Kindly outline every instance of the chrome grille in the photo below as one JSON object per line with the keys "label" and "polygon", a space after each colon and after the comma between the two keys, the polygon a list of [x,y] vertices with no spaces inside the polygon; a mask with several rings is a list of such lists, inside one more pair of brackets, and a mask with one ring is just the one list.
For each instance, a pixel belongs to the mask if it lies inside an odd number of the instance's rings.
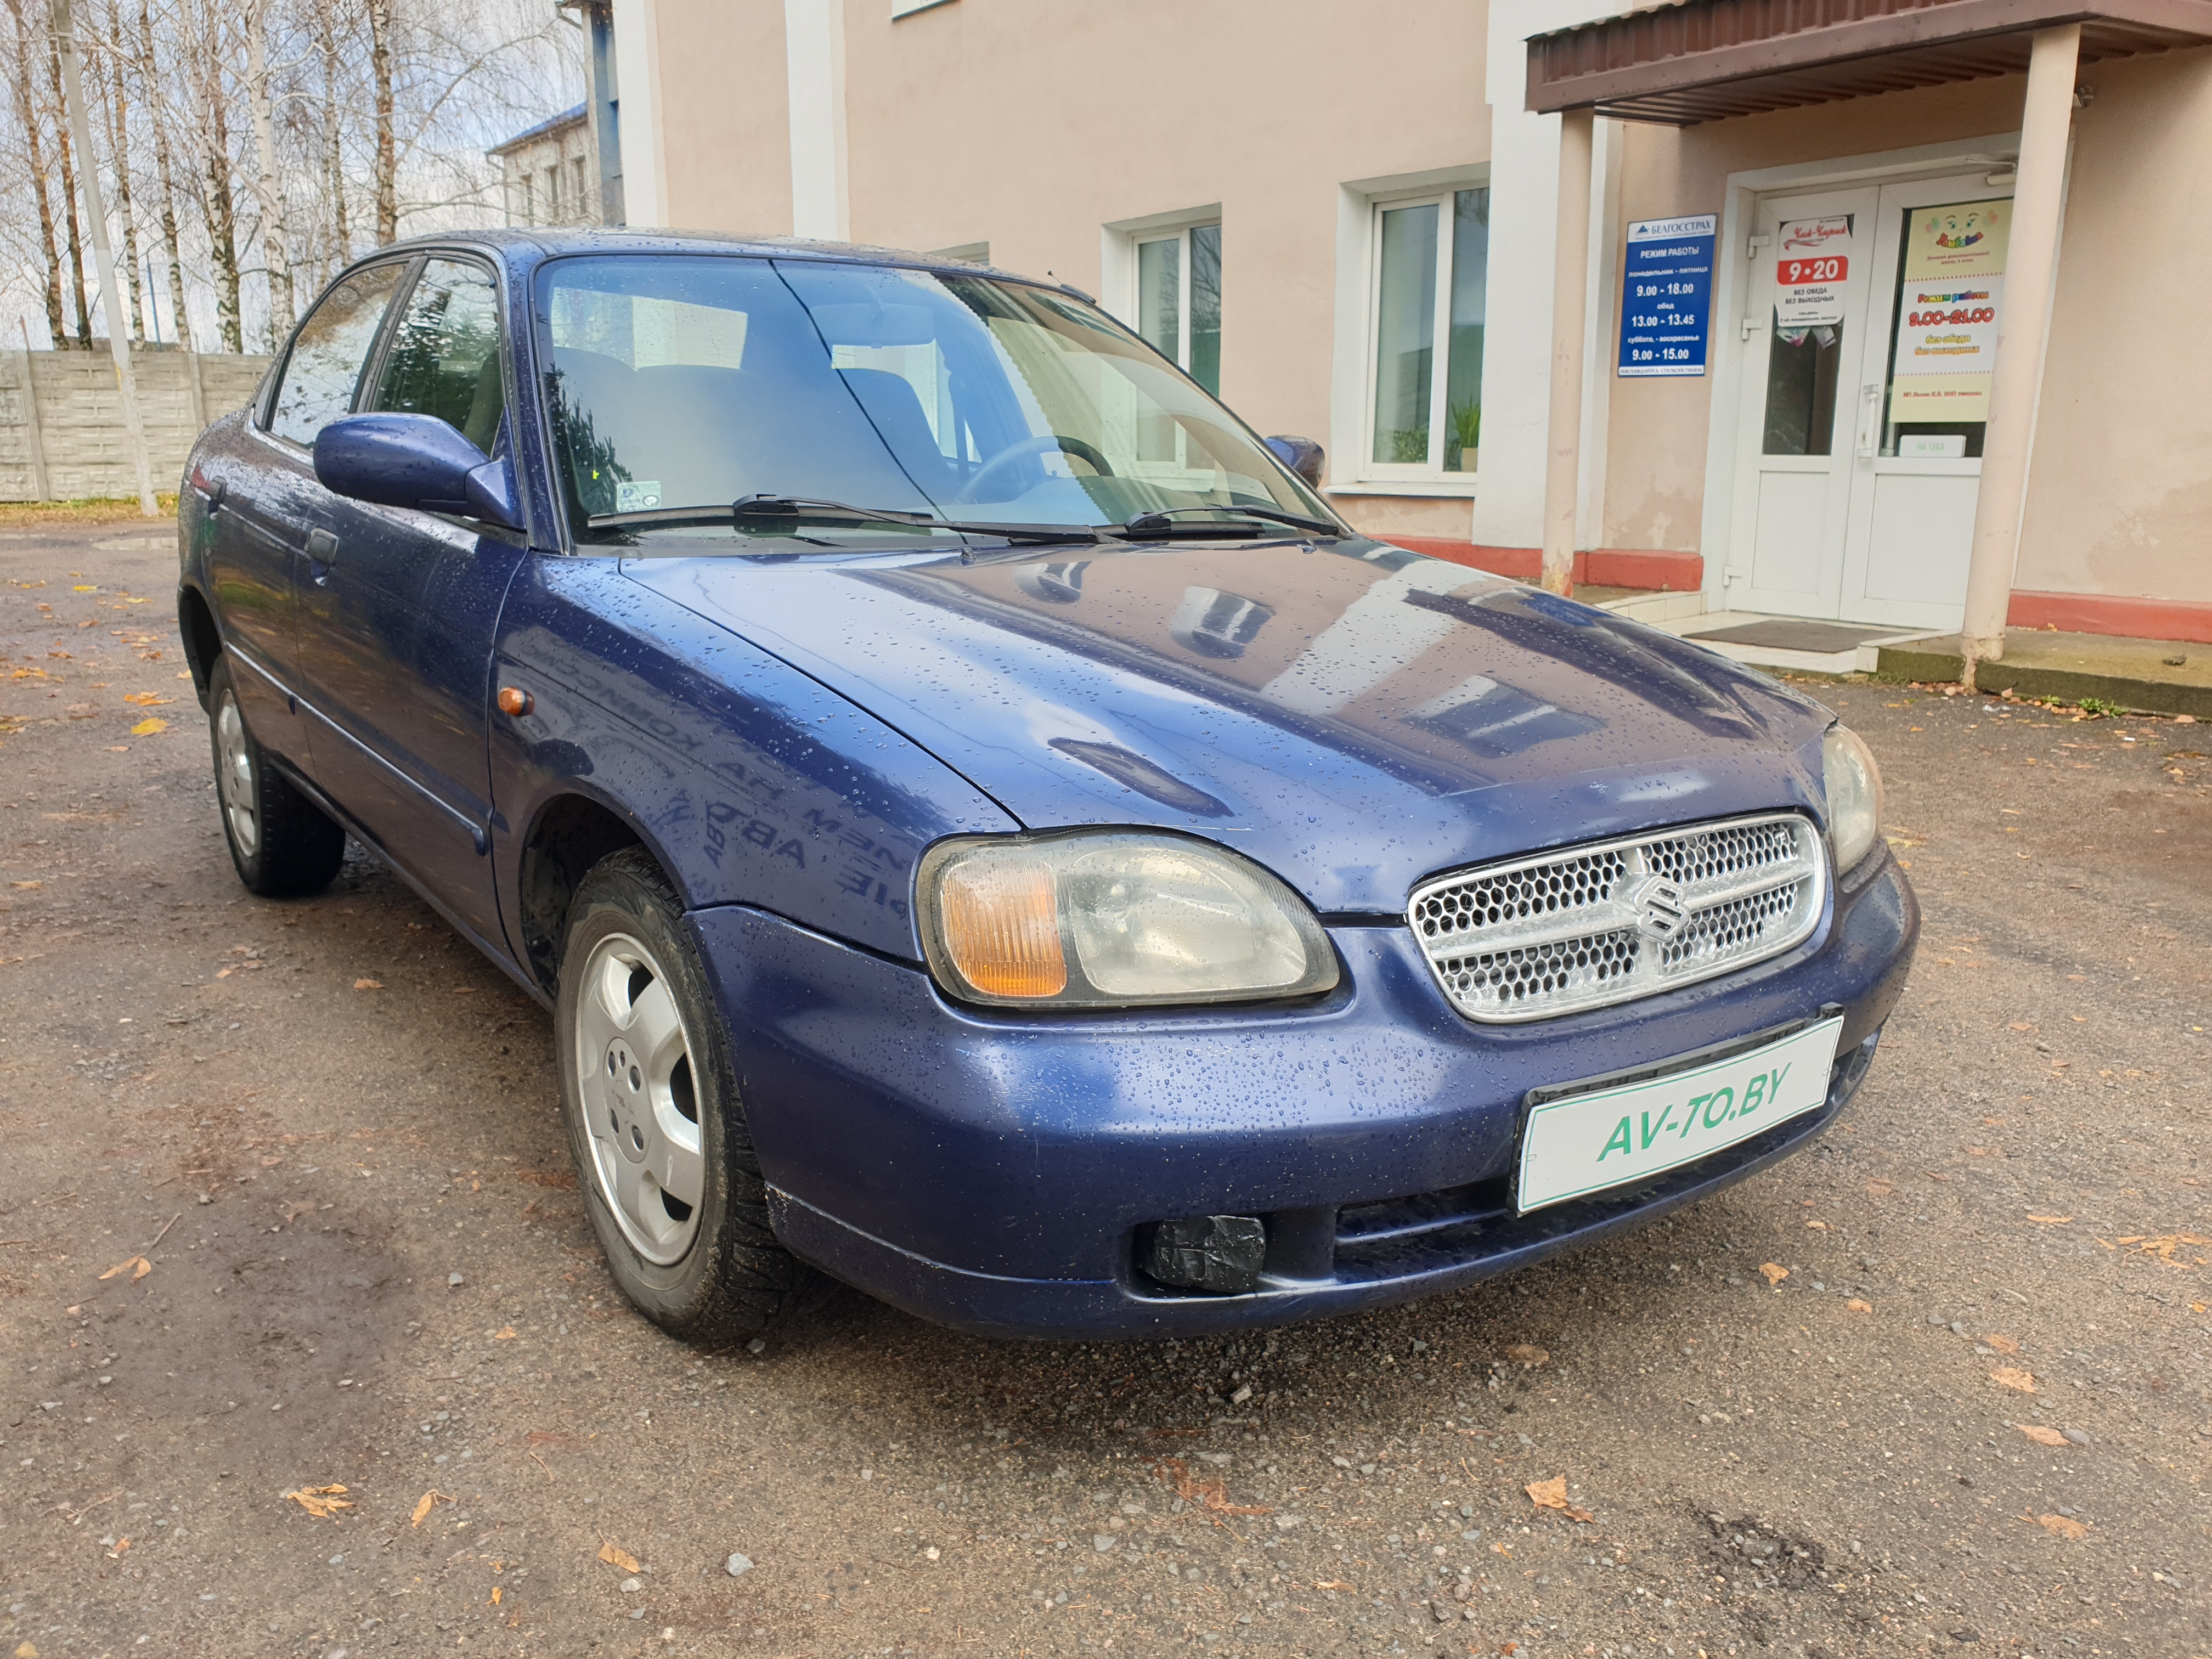
{"label": "chrome grille", "polygon": [[1407,914],[1443,990],[1462,1015],[1485,1022],[1524,1021],[1616,1003],[1702,979],[1777,955],[1802,940],[1818,923],[1824,906],[1827,865],[1822,837],[1808,818],[1779,812],[1609,842],[1438,877],[1414,890]]}

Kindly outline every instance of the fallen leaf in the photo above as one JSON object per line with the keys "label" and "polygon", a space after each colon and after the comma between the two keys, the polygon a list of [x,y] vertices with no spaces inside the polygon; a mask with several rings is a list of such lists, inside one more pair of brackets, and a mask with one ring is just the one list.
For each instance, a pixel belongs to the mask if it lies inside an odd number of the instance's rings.
{"label": "fallen leaf", "polygon": [[500,1604],[502,1599],[503,1587],[495,1586],[490,1592],[489,1605],[496,1606]]}
{"label": "fallen leaf", "polygon": [[1516,1344],[1504,1350],[1506,1358],[1533,1368],[1547,1363],[1550,1358],[1548,1351],[1540,1346],[1528,1344]]}
{"label": "fallen leaf", "polygon": [[167,704],[174,701],[155,692],[147,691],[125,694],[124,700],[130,703],[143,706],[157,706]]}
{"label": "fallen leaf", "polygon": [[1860,1313],[1871,1313],[1873,1310],[1871,1304],[1861,1298],[1854,1297],[1849,1299],[1845,1305],[1849,1310]]}
{"label": "fallen leaf", "polygon": [[1827,1224],[1820,1220],[1808,1220],[1804,1224],[1807,1228],[1812,1230],[1820,1230],[1824,1231],[1827,1229]]}
{"label": "fallen leaf", "polygon": [[133,725],[130,729],[131,735],[150,735],[166,732],[169,723],[159,717],[149,717]]}
{"label": "fallen leaf", "polygon": [[438,1502],[456,1503],[458,1499],[433,1489],[425,1492],[418,1501],[412,1512],[410,1526],[418,1528]]}
{"label": "fallen leaf", "polygon": [[[2178,1233],[2154,1237],[2142,1237],[2120,1239],[2120,1243],[2132,1247],[2130,1253],[2152,1255],[2166,1265],[2185,1268],[2191,1264],[2175,1258],[2175,1250],[2185,1246],[2212,1246],[2212,1238],[2191,1233]],[[2208,1265],[2200,1257],[2195,1265]]]}
{"label": "fallen leaf", "polygon": [[613,1565],[628,1573],[635,1574],[640,1571],[640,1564],[637,1559],[611,1541],[605,1541],[597,1557],[599,1560]]}
{"label": "fallen leaf", "polygon": [[2011,1022],[2008,1028],[2013,1030],[2024,1032],[2032,1030],[2035,1028],[2030,1024],[2020,1022]]}
{"label": "fallen leaf", "polygon": [[39,1659],[39,1651],[30,1640],[26,1639],[14,1650],[14,1659]]}
{"label": "fallen leaf", "polygon": [[2071,1222],[2073,1218],[2072,1215],[2058,1216],[2051,1216],[2031,1214],[2027,1218],[2031,1221],[2044,1224],[2064,1224]]}
{"label": "fallen leaf", "polygon": [[1510,1558],[1513,1554],[1510,1547],[1501,1542],[1493,1542],[1490,1547],[1492,1552]]}
{"label": "fallen leaf", "polygon": [[1991,1334],[1985,1336],[1984,1340],[1987,1345],[2007,1355],[2017,1354],[2021,1350],[2020,1341],[2007,1335]]}
{"label": "fallen leaf", "polygon": [[2002,1386],[2028,1394],[2037,1393],[2034,1379],[2030,1373],[2014,1367],[2001,1367],[1990,1373],[1990,1379]]}
{"label": "fallen leaf", "polygon": [[2014,1424],[2015,1427],[2030,1440],[2045,1446],[2063,1447],[2069,1443],[2061,1431],[2045,1425],[2038,1424]]}
{"label": "fallen leaf", "polygon": [[1320,1589],[1338,1590],[1351,1590],[1356,1588],[1353,1584],[1342,1581],[1329,1580],[1315,1582],[1314,1588]]}
{"label": "fallen leaf", "polygon": [[143,1255],[135,1255],[118,1264],[98,1276],[103,1281],[115,1278],[130,1269],[132,1283],[143,1278],[153,1270],[151,1262]]}
{"label": "fallen leaf", "polygon": [[1776,1263],[1768,1262],[1761,1265],[1759,1270],[1767,1279],[1771,1285],[1778,1285],[1781,1281],[1790,1276],[1790,1270]]}
{"label": "fallen leaf", "polygon": [[331,1484],[319,1486],[305,1487],[283,1494],[286,1498],[297,1502],[311,1515],[321,1518],[337,1518],[337,1511],[356,1506],[343,1496],[349,1490],[343,1484]]}
{"label": "fallen leaf", "polygon": [[1273,1513],[1265,1506],[1241,1506],[1230,1504],[1226,1499],[1225,1482],[1220,1479],[1194,1480],[1185,1459],[1162,1459],[1156,1470],[1171,1481],[1177,1494],[1188,1503],[1197,1503],[1207,1509],[1221,1514],[1255,1516]]}
{"label": "fallen leaf", "polygon": [[33,890],[42,888],[44,882],[38,880],[17,880],[10,883],[11,887],[21,890]]}
{"label": "fallen leaf", "polygon": [[512,1340],[516,1338],[517,1333],[513,1326],[507,1326],[495,1333],[495,1340]]}
{"label": "fallen leaf", "polygon": [[2045,1514],[2034,1518],[2051,1534],[2077,1540],[2085,1536],[2088,1528],[2086,1524],[2072,1518],[2054,1514]]}
{"label": "fallen leaf", "polygon": [[381,981],[370,978],[363,977],[356,979],[353,988],[356,990],[369,990],[384,988]]}
{"label": "fallen leaf", "polygon": [[1591,1512],[1578,1508],[1571,1503],[1566,1495],[1566,1478],[1563,1474],[1546,1481],[1528,1484],[1525,1489],[1532,1502],[1539,1507],[1559,1510],[1577,1522],[1590,1522],[1594,1517]]}

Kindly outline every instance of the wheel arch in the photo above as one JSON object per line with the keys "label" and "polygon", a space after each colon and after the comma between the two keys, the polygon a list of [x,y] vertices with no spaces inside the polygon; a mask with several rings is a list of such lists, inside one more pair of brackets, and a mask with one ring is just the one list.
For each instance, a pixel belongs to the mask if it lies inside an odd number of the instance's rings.
{"label": "wheel arch", "polygon": [[690,900],[678,866],[627,811],[593,794],[568,790],[541,802],[520,843],[516,877],[518,945],[528,974],[550,994],[557,992],[561,951],[574,895],[591,869],[611,854],[627,847],[637,847],[651,857],[688,908]]}
{"label": "wheel arch", "polygon": [[198,702],[204,712],[208,702],[210,677],[214,663],[222,650],[221,633],[210,605],[197,586],[188,583],[179,587],[177,607],[179,626],[185,657]]}

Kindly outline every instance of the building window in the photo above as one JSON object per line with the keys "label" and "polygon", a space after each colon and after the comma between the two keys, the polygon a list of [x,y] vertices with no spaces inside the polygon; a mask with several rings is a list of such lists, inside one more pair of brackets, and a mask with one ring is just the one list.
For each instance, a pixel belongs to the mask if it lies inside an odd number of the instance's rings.
{"label": "building window", "polygon": [[[1490,191],[1477,186],[1431,196],[1378,203],[1374,207],[1369,475],[1379,478],[1474,473],[1478,460]],[[1438,340],[1443,343],[1443,363],[1437,363]]]}
{"label": "building window", "polygon": [[518,173],[514,179],[518,216],[511,222],[526,227],[536,224],[533,180],[530,173],[526,170]]}
{"label": "building window", "polygon": [[579,155],[572,161],[573,181],[573,198],[580,221],[591,216],[584,210],[590,198],[587,171],[587,157]]}
{"label": "building window", "polygon": [[1212,394],[1219,396],[1221,225],[1214,222],[1135,239],[1138,332]]}

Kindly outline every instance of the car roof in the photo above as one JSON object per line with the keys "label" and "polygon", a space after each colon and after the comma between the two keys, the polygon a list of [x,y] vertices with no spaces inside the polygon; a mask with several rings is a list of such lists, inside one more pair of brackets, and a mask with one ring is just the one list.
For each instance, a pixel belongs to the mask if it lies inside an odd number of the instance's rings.
{"label": "car roof", "polygon": [[957,275],[983,276],[1090,296],[1069,285],[961,259],[884,246],[802,238],[678,229],[637,229],[591,227],[536,227],[525,228],[468,230],[421,235],[376,250],[376,256],[457,247],[474,248],[493,255],[518,272],[556,257],[582,253],[602,255],[690,253],[749,255],[901,267]]}

